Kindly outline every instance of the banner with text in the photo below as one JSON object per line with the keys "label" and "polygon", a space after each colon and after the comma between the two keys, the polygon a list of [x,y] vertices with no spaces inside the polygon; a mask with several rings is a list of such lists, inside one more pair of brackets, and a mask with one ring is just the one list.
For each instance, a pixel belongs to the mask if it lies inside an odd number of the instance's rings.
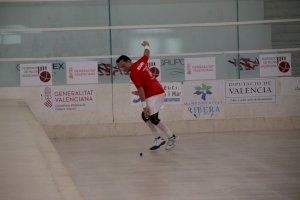
{"label": "banner with text", "polygon": [[52,85],[52,64],[50,63],[40,63],[38,64],[20,64],[20,85],[23,86],[35,86],[48,85]]}
{"label": "banner with text", "polygon": [[183,103],[185,107],[184,111],[184,115],[185,119],[203,119],[220,118],[224,116],[223,100],[224,98],[223,85],[223,81],[210,80],[212,81],[194,81],[184,82],[183,87]]}
{"label": "banner with text", "polygon": [[200,58],[186,58],[184,59],[185,71],[185,80],[201,80],[212,79],[216,79],[216,62],[215,57],[204,57]]}
{"label": "banner with text", "polygon": [[98,83],[98,66],[97,61],[86,61],[82,62],[66,62],[66,68],[67,84],[89,84]]}
{"label": "banner with text", "polygon": [[[164,102],[167,104],[179,104],[181,103],[182,95],[181,86],[182,88],[182,83],[180,82],[163,82],[161,84],[165,91],[166,95]],[[137,105],[140,103],[140,99],[138,95],[137,90],[134,84],[130,84],[130,97],[131,105]]]}
{"label": "banner with text", "polygon": [[274,103],[276,100],[276,83],[274,79],[251,79],[249,80],[226,80],[225,83],[225,91],[226,103],[232,104],[237,103]]}
{"label": "banner with text", "polygon": [[292,72],[291,59],[291,55],[290,53],[286,53],[284,54],[267,54],[261,55],[259,56],[260,70],[260,76],[263,77],[282,76],[291,76]]}
{"label": "banner with text", "polygon": [[41,110],[44,111],[92,111],[95,109],[96,99],[96,85],[73,85],[71,86],[47,86],[40,89]]}

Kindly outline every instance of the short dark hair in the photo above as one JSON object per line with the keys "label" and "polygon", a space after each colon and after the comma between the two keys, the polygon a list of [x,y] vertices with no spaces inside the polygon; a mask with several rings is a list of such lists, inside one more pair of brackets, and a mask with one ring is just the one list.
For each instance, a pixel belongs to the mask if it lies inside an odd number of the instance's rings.
{"label": "short dark hair", "polygon": [[131,61],[131,59],[127,56],[125,55],[121,55],[116,61],[116,63],[119,63],[121,61],[128,62],[126,61]]}

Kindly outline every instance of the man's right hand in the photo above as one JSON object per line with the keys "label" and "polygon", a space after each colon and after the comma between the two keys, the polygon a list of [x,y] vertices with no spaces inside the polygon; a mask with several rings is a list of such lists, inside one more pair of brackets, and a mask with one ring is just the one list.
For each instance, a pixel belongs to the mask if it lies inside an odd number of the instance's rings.
{"label": "man's right hand", "polygon": [[143,41],[141,45],[145,48],[144,52],[144,56],[145,55],[148,57],[150,57],[150,49],[149,51],[150,47],[149,48],[150,45],[148,41]]}
{"label": "man's right hand", "polygon": [[150,111],[148,106],[146,107],[144,107],[143,110],[144,116],[147,118],[149,118],[150,114]]}
{"label": "man's right hand", "polygon": [[147,41],[143,41],[141,45],[145,47],[146,46],[150,46],[149,42]]}

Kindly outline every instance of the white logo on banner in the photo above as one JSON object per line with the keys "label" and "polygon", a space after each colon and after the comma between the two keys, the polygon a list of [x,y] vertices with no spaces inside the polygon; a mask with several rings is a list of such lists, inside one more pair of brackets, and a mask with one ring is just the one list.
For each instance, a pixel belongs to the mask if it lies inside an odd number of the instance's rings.
{"label": "white logo on banner", "polygon": [[66,72],[67,80],[67,84],[83,84],[98,83],[98,70],[97,61],[85,61],[83,62],[66,62],[66,68],[67,74]]}
{"label": "white logo on banner", "polygon": [[300,77],[282,77],[281,79],[280,77],[281,87],[281,95],[300,95]]}
{"label": "white logo on banner", "polygon": [[276,101],[276,93],[275,80],[271,79],[253,79],[251,80],[227,80],[225,81],[226,89],[225,87],[226,99],[226,103],[267,103],[271,103]]}
{"label": "white logo on banner", "polygon": [[291,60],[291,54],[289,53],[285,53],[287,54],[269,54],[261,55],[259,56],[260,70],[260,76],[262,77],[281,76],[291,76],[292,71]]}
{"label": "white logo on banner", "polygon": [[186,58],[184,59],[185,71],[185,80],[199,80],[212,79],[216,79],[216,64],[215,57],[205,57],[201,58]]}
{"label": "white logo on banner", "polygon": [[50,63],[42,63],[40,64],[20,64],[20,85],[23,86],[33,86],[48,85],[52,85],[52,64]]}
{"label": "white logo on banner", "polygon": [[[182,93],[181,89],[182,83],[180,82],[173,82],[171,83],[167,82],[163,82],[165,83],[161,83],[161,84],[165,91],[166,95],[164,102],[167,104],[179,104],[181,103]],[[131,105],[136,105],[140,104],[141,100],[140,99],[136,88],[134,84],[130,84],[130,95]]]}
{"label": "white logo on banner", "polygon": [[223,97],[223,81],[194,81],[192,82],[184,82],[183,87],[183,99],[184,105],[186,109],[184,111],[184,115],[186,119],[208,119],[212,118],[223,117],[224,113],[223,104],[224,95]]}
{"label": "white logo on banner", "polygon": [[96,95],[96,89],[95,85],[75,85],[73,86],[62,86],[42,87],[40,91],[41,103],[41,110],[44,111],[87,111],[91,111],[95,109]]}

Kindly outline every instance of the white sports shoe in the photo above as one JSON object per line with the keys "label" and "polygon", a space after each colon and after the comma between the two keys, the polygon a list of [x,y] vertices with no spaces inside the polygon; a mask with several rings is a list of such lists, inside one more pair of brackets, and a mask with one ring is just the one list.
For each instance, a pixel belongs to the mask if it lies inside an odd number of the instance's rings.
{"label": "white sports shoe", "polygon": [[151,150],[156,150],[166,143],[166,142],[163,138],[159,137],[157,138],[155,138],[153,146],[149,149]]}
{"label": "white sports shoe", "polygon": [[176,143],[176,137],[177,139],[176,135],[172,134],[174,135],[170,137],[167,139],[167,144],[165,148],[166,150],[170,150],[175,147]]}

